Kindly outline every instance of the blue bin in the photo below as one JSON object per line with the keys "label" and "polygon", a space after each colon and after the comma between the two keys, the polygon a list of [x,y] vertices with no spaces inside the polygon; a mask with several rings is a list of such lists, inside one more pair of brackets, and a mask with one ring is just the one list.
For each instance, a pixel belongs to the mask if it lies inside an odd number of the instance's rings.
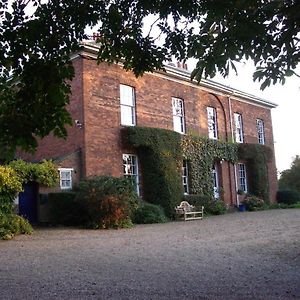
{"label": "blue bin", "polygon": [[239,207],[239,211],[241,212],[245,212],[246,210],[246,208],[244,204],[240,204]]}

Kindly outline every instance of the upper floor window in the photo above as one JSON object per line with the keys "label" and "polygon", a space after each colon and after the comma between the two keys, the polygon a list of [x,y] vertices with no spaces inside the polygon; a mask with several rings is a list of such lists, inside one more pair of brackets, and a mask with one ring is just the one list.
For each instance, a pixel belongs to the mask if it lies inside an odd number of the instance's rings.
{"label": "upper floor window", "polygon": [[246,193],[247,193],[248,189],[247,184],[246,165],[242,163],[239,163],[238,166],[238,181],[239,179],[238,185],[239,183],[238,189]]}
{"label": "upper floor window", "polygon": [[72,173],[73,169],[69,168],[61,168],[59,169],[60,175],[60,188],[63,189],[72,189]]}
{"label": "upper floor window", "polygon": [[132,126],[136,125],[135,101],[135,93],[134,88],[126,85],[120,84],[120,96],[121,116],[121,125]]}
{"label": "upper floor window", "polygon": [[258,141],[259,144],[265,144],[265,140],[264,127],[264,123],[262,119],[257,119],[256,122],[257,127]]}
{"label": "upper floor window", "polygon": [[235,129],[235,141],[238,143],[243,143],[244,141],[243,123],[242,119],[242,115],[237,113],[234,113]]}
{"label": "upper floor window", "polygon": [[209,138],[213,139],[217,139],[218,138],[217,127],[217,118],[216,109],[212,107],[207,107],[207,111],[208,127],[208,132]]}
{"label": "upper floor window", "polygon": [[140,194],[139,185],[139,181],[138,164],[138,160],[136,155],[128,154],[123,154],[123,173],[125,177],[130,178],[133,182],[135,186],[137,194],[139,195]]}
{"label": "upper floor window", "polygon": [[188,162],[187,160],[183,160],[182,171],[182,182],[183,184],[184,194],[189,194],[189,177]]}
{"label": "upper floor window", "polygon": [[185,133],[185,125],[184,108],[184,104],[182,99],[174,98],[172,98],[172,103],[173,117],[173,121],[174,131],[181,133]]}

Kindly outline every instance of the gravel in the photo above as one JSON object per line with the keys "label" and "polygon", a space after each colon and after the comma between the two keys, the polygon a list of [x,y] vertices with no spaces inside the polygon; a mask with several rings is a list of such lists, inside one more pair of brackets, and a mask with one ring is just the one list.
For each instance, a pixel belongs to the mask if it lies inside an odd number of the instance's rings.
{"label": "gravel", "polygon": [[143,225],[136,226],[132,229],[94,231],[62,228],[38,229],[30,236],[19,236],[10,241],[0,241],[0,299],[157,299],[300,299],[300,209],[289,209],[254,212],[236,213],[206,218],[202,221],[172,222],[165,224]]}

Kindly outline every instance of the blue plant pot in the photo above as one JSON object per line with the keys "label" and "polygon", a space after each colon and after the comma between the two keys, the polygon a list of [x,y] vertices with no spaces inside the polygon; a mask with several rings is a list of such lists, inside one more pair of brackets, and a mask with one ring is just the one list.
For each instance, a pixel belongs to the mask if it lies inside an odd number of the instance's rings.
{"label": "blue plant pot", "polygon": [[246,208],[244,204],[240,204],[239,207],[238,207],[240,212],[245,212],[246,210]]}

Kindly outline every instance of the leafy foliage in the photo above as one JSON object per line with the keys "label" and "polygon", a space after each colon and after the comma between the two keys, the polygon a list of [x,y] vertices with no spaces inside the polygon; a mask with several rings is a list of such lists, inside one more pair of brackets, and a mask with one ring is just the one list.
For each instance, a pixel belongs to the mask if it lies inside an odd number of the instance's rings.
{"label": "leafy foliage", "polygon": [[3,212],[1,213],[11,214],[13,210],[13,202],[18,192],[22,191],[22,183],[19,178],[18,174],[11,168],[7,166],[0,166],[0,213]]}
{"label": "leafy foliage", "polygon": [[290,169],[288,169],[282,172],[279,181],[279,188],[282,190],[294,190],[299,192],[300,194],[300,157],[297,155],[294,159],[291,165]]}
{"label": "leafy foliage", "polygon": [[264,199],[267,203],[269,200],[268,172],[267,164],[271,159],[273,155],[272,149],[267,146],[258,144],[240,144],[238,148],[238,156],[240,160],[246,160],[249,182],[249,193],[260,198]]}
{"label": "leafy foliage", "polygon": [[131,218],[134,211],[137,207],[137,195],[131,181],[126,178],[117,178],[109,176],[92,177],[80,182],[76,198],[76,202],[82,207],[82,214],[85,219],[85,223],[88,227],[97,228],[114,228],[127,227],[131,225]]}
{"label": "leafy foliage", "polygon": [[[97,28],[98,62],[106,61],[110,63],[122,61],[125,69],[133,71],[137,77],[145,72],[163,68],[163,62],[174,56],[178,60],[186,60],[192,57],[198,60],[197,66],[192,74],[192,78],[213,77],[218,71],[225,77],[231,69],[235,70],[234,63],[246,57],[253,60],[257,68],[254,76],[254,80],[262,80],[262,88],[278,81],[284,83],[285,77],[293,75],[300,58],[299,39],[298,35],[300,26],[299,16],[300,4],[298,0],[282,1],[265,1],[261,0],[241,1],[203,1],[189,0],[171,1],[121,0],[111,1],[89,0],[64,0],[50,1],[33,0],[25,1],[14,0],[0,2],[0,142],[1,154],[7,156],[19,147],[32,152],[37,146],[37,139],[46,136],[51,132],[60,137],[66,137],[66,124],[71,124],[71,118],[65,106],[69,103],[70,83],[74,76],[74,70],[70,61],[70,54],[80,49],[80,41],[85,38],[84,29],[88,26]],[[153,23],[143,31],[143,24]],[[26,14],[31,6],[33,11],[31,15]]]}
{"label": "leafy foliage", "polygon": [[248,195],[243,202],[243,203],[248,211],[255,211],[260,210],[264,208],[264,200],[258,197],[252,195]]}
{"label": "leafy foliage", "polygon": [[123,130],[124,143],[129,143],[129,145],[134,146],[137,150],[141,167],[143,171],[143,190],[144,200],[150,203],[161,205],[166,213],[167,217],[174,217],[174,207],[180,203],[183,192],[181,178],[181,173],[182,155],[180,141],[180,134],[176,132],[164,129],[140,127],[130,127]]}
{"label": "leafy foliage", "polygon": [[287,204],[288,205],[295,204],[298,202],[300,202],[300,194],[298,191],[292,190],[280,190],[278,191],[276,196],[278,204],[279,203]]}
{"label": "leafy foliage", "polygon": [[192,194],[204,195],[213,198],[213,179],[211,173],[212,167],[215,161],[225,160],[234,163],[237,159],[237,144],[218,141],[212,140],[205,137],[191,136],[185,136],[182,140],[182,146],[183,156],[187,159],[189,163],[190,177],[190,190]]}
{"label": "leafy foliage", "polygon": [[28,221],[21,217],[17,215],[9,213],[4,213],[0,211],[0,239],[7,240],[11,239],[15,236],[13,235],[22,234],[31,234],[33,230],[31,226]]}
{"label": "leafy foliage", "polygon": [[167,221],[167,219],[164,213],[164,211],[159,205],[155,205],[150,203],[142,202],[134,213],[133,222],[139,224],[163,223]]}
{"label": "leafy foliage", "polygon": [[18,175],[20,180],[23,184],[29,181],[35,181],[42,185],[49,187],[53,187],[57,185],[59,181],[59,175],[57,167],[54,163],[50,161],[44,160],[40,163],[32,163],[26,162],[20,159],[9,162],[9,166],[16,171]]}

